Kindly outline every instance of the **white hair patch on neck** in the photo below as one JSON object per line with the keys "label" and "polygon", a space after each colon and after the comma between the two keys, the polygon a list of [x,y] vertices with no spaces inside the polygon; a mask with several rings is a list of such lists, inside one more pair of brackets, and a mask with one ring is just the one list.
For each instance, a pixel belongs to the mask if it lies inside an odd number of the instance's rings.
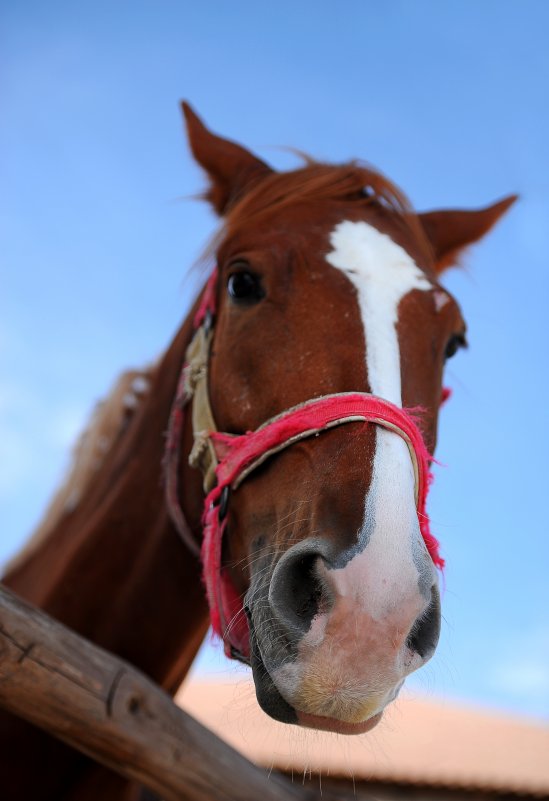
{"label": "white hair patch on neck", "polygon": [[440,312],[443,307],[450,301],[450,296],[443,290],[439,289],[435,289],[433,294],[434,296],[435,307],[437,312]]}

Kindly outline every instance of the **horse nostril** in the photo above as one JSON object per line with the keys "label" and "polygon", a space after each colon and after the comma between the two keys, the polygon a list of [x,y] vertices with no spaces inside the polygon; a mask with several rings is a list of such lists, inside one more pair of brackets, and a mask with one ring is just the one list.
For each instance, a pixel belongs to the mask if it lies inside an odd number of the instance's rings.
{"label": "horse nostril", "polygon": [[318,574],[319,561],[323,558],[319,549],[311,544],[299,544],[287,552],[278,563],[272,576],[269,598],[272,607],[279,620],[285,627],[303,634],[307,631],[322,602],[329,594],[325,583]]}
{"label": "horse nostril", "polygon": [[408,636],[406,643],[409,648],[414,652],[420,655],[424,659],[431,656],[435,649],[438,642],[440,631],[440,598],[437,585],[433,585],[431,592],[431,600],[425,611],[416,620]]}
{"label": "horse nostril", "polygon": [[317,612],[320,599],[322,595],[322,588],[320,583],[314,572],[318,557],[311,555],[302,557],[294,566],[292,578],[292,591],[295,613],[299,619],[306,621],[310,621]]}

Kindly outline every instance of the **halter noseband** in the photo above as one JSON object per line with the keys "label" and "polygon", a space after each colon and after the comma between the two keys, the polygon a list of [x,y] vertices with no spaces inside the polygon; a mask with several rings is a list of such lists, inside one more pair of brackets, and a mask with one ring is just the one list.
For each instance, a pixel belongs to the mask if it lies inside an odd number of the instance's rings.
{"label": "halter noseband", "polygon": [[[195,334],[187,350],[184,364],[170,416],[165,459],[167,505],[174,524],[187,546],[202,559],[204,579],[210,610],[212,628],[223,640],[226,654],[247,661],[249,657],[249,629],[241,598],[222,563],[222,544],[227,522],[227,508],[230,494],[264,461],[296,442],[349,422],[364,422],[376,424],[394,432],[403,438],[411,456],[415,479],[415,497],[420,529],[428,551],[435,565],[442,569],[444,562],[440,556],[438,541],[431,535],[426,510],[426,500],[431,476],[429,467],[431,459],[420,431],[410,414],[386,400],[368,393],[356,392],[336,393],[306,401],[270,419],[255,430],[241,435],[231,435],[217,430],[209,402],[208,383],[208,364],[216,307],[217,270],[214,270],[207,284],[194,321]],[[191,401],[194,442],[188,462],[202,471],[205,497],[203,520],[204,531],[201,551],[191,536],[180,505],[178,491],[179,459],[185,406]]]}

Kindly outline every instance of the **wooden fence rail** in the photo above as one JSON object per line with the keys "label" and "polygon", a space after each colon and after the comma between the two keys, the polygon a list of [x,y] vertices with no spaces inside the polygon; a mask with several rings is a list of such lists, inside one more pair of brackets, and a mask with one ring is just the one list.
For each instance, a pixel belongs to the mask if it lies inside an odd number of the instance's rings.
{"label": "wooden fence rail", "polygon": [[305,801],[313,798],[309,789],[291,784],[284,776],[267,773],[251,763],[177,706],[169,696],[132,666],[94,645],[0,586],[0,706],[37,725],[122,775],[138,781],[167,801]]}

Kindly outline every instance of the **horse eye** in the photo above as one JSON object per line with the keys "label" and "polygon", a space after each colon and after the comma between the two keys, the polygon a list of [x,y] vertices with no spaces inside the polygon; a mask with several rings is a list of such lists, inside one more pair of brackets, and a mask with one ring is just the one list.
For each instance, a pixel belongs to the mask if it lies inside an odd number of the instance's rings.
{"label": "horse eye", "polygon": [[445,359],[452,358],[460,348],[467,347],[467,343],[464,334],[460,333],[461,334],[456,334],[451,337],[448,342],[445,351]]}
{"label": "horse eye", "polygon": [[238,271],[229,276],[227,284],[228,293],[232,300],[238,303],[255,303],[260,301],[265,295],[259,276],[249,271]]}

